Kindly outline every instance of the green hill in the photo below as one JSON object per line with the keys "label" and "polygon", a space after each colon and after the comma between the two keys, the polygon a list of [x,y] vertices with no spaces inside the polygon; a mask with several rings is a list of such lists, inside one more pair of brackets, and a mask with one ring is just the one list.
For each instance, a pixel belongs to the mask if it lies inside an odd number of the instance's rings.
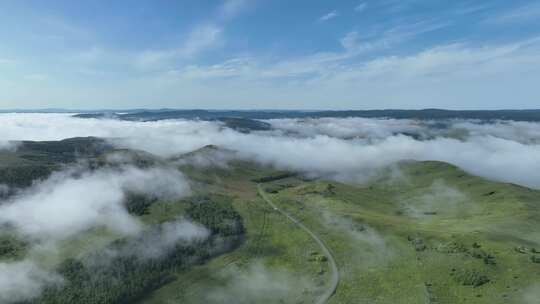
{"label": "green hill", "polygon": [[[189,178],[192,188],[191,196],[177,200],[160,200],[141,194],[127,197],[126,208],[144,224],[145,230],[141,236],[121,237],[103,228],[90,230],[61,244],[58,255],[62,259],[48,264],[65,278],[65,285],[47,287],[41,296],[28,303],[128,303],[312,303],[331,286],[331,270],[328,260],[312,237],[266,203],[258,194],[258,184],[266,192],[265,196],[282,210],[302,223],[322,240],[335,258],[339,273],[339,285],[329,303],[524,303],[537,297],[540,278],[540,192],[516,185],[495,182],[471,175],[454,166],[439,162],[403,162],[383,170],[368,182],[363,184],[307,179],[298,174],[237,159],[235,152],[212,146],[165,160],[142,151],[117,150],[97,139],[88,138],[51,142],[25,142],[20,150],[1,153],[0,182],[14,188],[30,186],[32,182],[73,163],[74,159],[85,159],[89,170],[128,164],[144,168],[163,166],[180,170]],[[97,263],[109,251],[121,252],[144,245],[148,239],[145,235],[179,218],[187,218],[208,228],[212,234],[208,240],[187,246],[179,244],[171,253],[156,260],[139,261],[130,253],[113,258],[108,265]],[[31,240],[21,239],[10,227],[4,227],[0,235],[0,260],[7,263],[23,259],[32,245]],[[212,159],[217,153],[226,154],[226,165],[209,161],[202,164],[192,161],[196,158]]]}

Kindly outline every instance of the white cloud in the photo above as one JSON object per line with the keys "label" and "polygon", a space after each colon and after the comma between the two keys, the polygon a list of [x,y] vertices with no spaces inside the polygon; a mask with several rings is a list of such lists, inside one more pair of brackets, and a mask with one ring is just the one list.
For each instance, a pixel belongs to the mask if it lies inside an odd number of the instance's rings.
{"label": "white cloud", "polygon": [[135,64],[138,68],[147,69],[168,69],[175,64],[176,60],[190,59],[198,56],[207,51],[217,47],[223,43],[222,37],[223,29],[221,26],[211,23],[204,23],[193,28],[189,33],[182,44],[177,49],[153,50],[145,51],[137,55],[135,59]]}
{"label": "white cloud", "polygon": [[493,6],[489,3],[475,4],[469,3],[471,4],[466,4],[461,7],[457,9],[456,9],[454,13],[460,15],[464,15],[473,14],[484,11],[492,7]]}
{"label": "white cloud", "polygon": [[[189,84],[194,90],[176,96],[190,96],[194,99],[203,100],[211,99],[215,95],[202,89],[210,80],[215,91],[223,92],[220,97],[224,105],[239,104],[251,105],[255,95],[261,103],[270,102],[277,108],[323,108],[328,106],[328,100],[334,100],[333,107],[337,109],[353,106],[375,108],[384,103],[385,107],[402,108],[416,108],[420,103],[425,107],[456,108],[475,108],[485,100],[490,100],[490,108],[508,107],[508,100],[516,101],[513,107],[528,108],[536,97],[535,85],[540,79],[540,45],[536,39],[497,45],[474,46],[462,43],[432,47],[419,52],[397,56],[381,56],[366,60],[362,60],[364,54],[388,48],[415,33],[415,30],[388,33],[387,37],[372,41],[361,41],[358,32],[350,32],[340,40],[344,48],[342,52],[321,53],[280,61],[264,62],[251,57],[238,58],[209,66],[193,65],[162,75],[154,80],[172,88],[181,84]],[[199,83],[201,90],[196,89]]]}
{"label": "white cloud", "polygon": [[[45,180],[38,182],[29,188],[20,191],[0,204],[0,226],[10,226],[23,239],[28,242],[30,249],[24,260],[12,262],[0,262],[0,303],[19,302],[37,297],[45,286],[64,283],[62,277],[51,270],[58,257],[59,244],[94,228],[105,227],[119,236],[135,236],[142,238],[143,244],[134,242],[135,247],[129,254],[134,253],[142,258],[157,258],[172,248],[178,242],[190,242],[205,239],[209,233],[206,228],[185,220],[181,220],[165,223],[157,227],[146,227],[126,211],[124,204],[126,193],[143,193],[159,199],[177,199],[190,193],[189,186],[181,173],[174,168],[163,168],[157,167],[141,169],[125,164],[121,166],[117,165],[88,171],[86,166],[75,166],[53,174]],[[44,254],[53,264],[41,265]]]}
{"label": "white cloud", "polygon": [[167,68],[175,59],[177,54],[177,50],[148,50],[144,51],[137,55],[134,61],[134,64],[137,68],[146,70],[147,69]]}
{"label": "white cloud", "polygon": [[32,74],[29,74],[24,76],[25,79],[31,81],[45,81],[50,79],[48,75],[36,73]]}
{"label": "white cloud", "polygon": [[100,61],[103,57],[107,55],[106,53],[108,53],[102,48],[97,46],[93,46],[91,47],[83,50],[75,54],[70,58],[69,59],[75,62],[88,63],[95,63]]}
{"label": "white cloud", "polygon": [[[97,136],[115,138],[113,142],[125,147],[144,150],[163,156],[169,156],[194,150],[208,144],[213,144],[238,151],[236,156],[284,168],[346,181],[363,182],[382,168],[402,160],[437,160],[454,164],[473,174],[500,181],[511,182],[540,189],[540,123],[502,121],[489,124],[478,121],[445,121],[446,129],[431,128],[432,121],[354,118],[290,119],[269,120],[276,130],[244,134],[224,128],[222,124],[214,122],[175,120],[148,122],[87,119],[77,119],[64,114],[0,114],[0,138],[10,139],[55,140],[78,136]],[[104,226],[120,233],[129,235],[140,232],[140,224],[124,210],[121,204],[125,191],[148,192],[171,198],[187,194],[189,189],[182,175],[173,169],[156,168],[143,170],[125,166],[119,169],[101,169],[90,172],[63,171],[2,203],[0,210],[0,224],[9,223],[28,239],[43,241],[63,240],[91,228]],[[30,297],[38,294],[44,285],[59,282],[58,278],[37,266],[31,259],[21,262],[0,264],[0,303],[6,297],[18,299],[24,295]],[[208,234],[202,227],[181,220],[160,227],[160,234],[150,240],[157,250],[138,250],[145,257],[155,257],[177,240],[200,240]],[[419,211],[443,208],[439,203],[446,202],[446,212],[460,212],[464,196],[436,181],[426,195],[415,199]],[[259,278],[266,286],[254,282],[253,292],[260,290],[286,290],[272,278]],[[210,293],[208,297],[235,294],[238,286],[232,285]],[[227,163],[231,156],[217,154],[217,164]],[[402,132],[421,135],[422,140],[398,134]],[[376,241],[376,235],[367,232],[365,241]],[[457,140],[448,136],[462,130]],[[201,159],[200,164],[213,163]]]}
{"label": "white cloud", "polygon": [[218,10],[218,17],[225,20],[230,19],[235,17],[247,7],[249,3],[253,3],[255,1],[251,0],[225,0],[221,7]]}
{"label": "white cloud", "polygon": [[402,203],[406,214],[414,218],[423,219],[429,219],[433,213],[443,217],[461,217],[477,212],[475,204],[470,201],[466,194],[456,188],[446,184],[447,183],[443,180],[438,179],[433,181],[429,188],[417,195],[404,199]]}
{"label": "white cloud", "polygon": [[128,248],[129,252],[125,254],[131,254],[136,253],[138,257],[149,259],[147,258],[153,259],[161,257],[172,249],[180,242],[188,243],[205,240],[210,235],[210,231],[204,227],[198,224],[195,224],[186,220],[178,220],[161,224],[159,228],[144,234],[141,240],[136,244],[136,248]]}
{"label": "white cloud", "polygon": [[[508,100],[517,100],[511,95],[517,93],[522,104],[533,101],[533,84],[540,79],[540,57],[538,53],[538,43],[533,43],[534,48],[528,42],[495,46],[475,47],[464,45],[452,45],[436,47],[411,55],[379,57],[368,61],[356,63],[342,62],[356,52],[371,46],[358,44],[357,36],[353,35],[342,41],[349,51],[341,54],[346,59],[341,59],[336,55],[329,57],[338,61],[322,61],[315,57],[289,62],[279,63],[266,67],[258,75],[281,75],[289,78],[300,71],[304,71],[301,89],[310,88],[315,94],[303,97],[314,101],[320,98],[333,99],[337,96],[353,101],[364,100],[374,107],[378,100],[390,107],[411,107],[411,105],[423,104],[428,107],[436,104],[440,107],[462,108],[471,103],[477,104],[475,100],[494,100],[493,108],[504,107]],[[493,86],[498,83],[504,83],[504,86]],[[299,96],[297,92],[292,92],[294,97]]]}
{"label": "white cloud", "polygon": [[365,2],[363,2],[359,4],[354,8],[355,11],[359,13],[364,11],[368,8],[368,4]]}
{"label": "white cloud", "polygon": [[495,137],[518,142],[524,144],[540,144],[540,128],[538,127],[538,123],[528,122],[504,121],[500,121],[487,124],[482,124],[466,121],[462,122],[457,122],[454,124],[454,128],[467,130],[471,134],[475,136],[489,135]]}
{"label": "white cloud", "polygon": [[339,15],[338,11],[334,10],[320,17],[319,20],[320,21],[322,22],[330,20],[339,16]]}
{"label": "white cloud", "polygon": [[197,27],[192,30],[183,46],[177,51],[181,56],[190,57],[195,55],[202,51],[210,48],[215,46],[219,41],[220,36],[223,31],[221,27],[211,23],[203,24]]}
{"label": "white cloud", "polygon": [[18,145],[16,142],[14,142],[7,140],[0,140],[0,151],[4,150],[11,151],[16,150],[16,149]]}
{"label": "white cloud", "polygon": [[10,66],[16,63],[17,61],[13,59],[4,58],[0,58],[0,66]]}
{"label": "white cloud", "polygon": [[[330,99],[334,108],[373,108],[383,104],[388,107],[404,108],[431,107],[475,108],[482,107],[533,107],[536,100],[534,82],[538,81],[537,61],[532,51],[524,58],[524,48],[505,56],[504,63],[493,60],[463,62],[449,69],[451,73],[433,78],[423,75],[404,76],[402,70],[409,67],[400,63],[415,58],[434,53],[458,56],[460,51],[478,53],[484,47],[486,53],[515,43],[484,44],[460,41],[428,46],[419,51],[417,44],[401,49],[400,44],[423,33],[448,26],[450,22],[461,22],[457,15],[483,10],[497,13],[494,6],[473,4],[460,4],[448,13],[449,19],[429,19],[423,22],[392,22],[356,28],[335,42],[343,46],[343,50],[309,51],[298,57],[283,57],[273,53],[274,47],[269,48],[260,55],[240,50],[250,42],[243,37],[235,36],[233,50],[229,58],[213,60],[209,65],[202,57],[231,44],[226,26],[253,4],[250,0],[216,1],[215,7],[207,12],[207,17],[195,22],[192,27],[178,29],[170,39],[177,42],[170,47],[150,47],[146,49],[115,48],[110,45],[102,45],[94,33],[61,20],[42,20],[43,16],[32,15],[40,32],[69,37],[69,40],[51,43],[59,47],[58,52],[50,51],[39,64],[30,62],[21,54],[15,58],[8,52],[1,54],[0,66],[8,71],[0,76],[0,98],[4,107],[41,107],[44,103],[56,107],[73,105],[73,107],[109,107],[109,100],[115,100],[115,107],[179,107],[238,108],[253,107],[255,97],[262,104],[271,104],[281,108],[328,108]],[[531,3],[493,15],[491,19],[511,22],[532,21],[540,10],[537,4]],[[402,1],[383,1],[375,3],[360,0],[352,4],[350,9],[371,9],[373,5],[386,14],[385,7],[410,6]],[[370,75],[376,67],[386,68],[393,81],[387,81],[379,70]],[[82,37],[75,48],[65,48],[79,33]],[[488,77],[467,78],[476,70],[475,74],[488,73]],[[402,24],[396,28],[388,29],[389,24]],[[499,71],[493,73],[489,69],[496,65]],[[214,89],[206,90],[208,80]],[[327,16],[338,14],[338,10],[329,12]],[[52,81],[38,81],[45,76]],[[506,86],[493,86],[503,82]]]}
{"label": "white cloud", "polygon": [[539,298],[540,298],[540,284],[536,283],[535,283],[523,290],[521,296],[524,304],[533,304],[537,303]]}
{"label": "white cloud", "polygon": [[83,38],[89,38],[94,37],[95,33],[90,29],[70,21],[66,18],[59,15],[47,14],[49,15],[41,15],[36,18],[38,26],[34,29],[42,33],[46,37],[50,37],[52,34],[56,39],[69,40],[73,41]]}
{"label": "white cloud", "polygon": [[[342,51],[322,52],[294,58],[267,60],[250,56],[242,56],[209,65],[201,64],[190,64],[170,70],[167,65],[150,73],[144,73],[126,81],[105,83],[103,90],[94,90],[88,87],[73,86],[54,89],[38,83],[35,88],[41,92],[44,100],[61,100],[66,93],[73,94],[77,100],[86,101],[94,107],[107,107],[105,103],[98,100],[118,100],[118,107],[129,106],[153,107],[157,104],[177,108],[180,101],[184,107],[240,108],[257,107],[252,103],[255,95],[260,106],[270,104],[277,108],[297,108],[314,109],[327,108],[331,99],[333,109],[356,108],[379,108],[382,103],[389,108],[406,108],[431,107],[458,109],[491,108],[532,108],[537,100],[536,85],[540,80],[540,42],[534,39],[500,44],[475,45],[464,43],[437,46],[414,52],[398,55],[372,56],[380,51],[389,51],[397,44],[414,36],[415,30],[391,31],[379,39],[371,40],[360,37],[360,33],[352,32],[343,37],[341,41],[344,47]],[[16,102],[30,99],[32,93],[19,83],[6,78],[13,87],[9,90],[0,90],[0,99],[13,100],[12,107],[16,107]],[[213,90],[207,89],[210,84]]]}
{"label": "white cloud", "polygon": [[10,191],[10,190],[9,186],[8,186],[4,184],[0,184],[0,198],[1,198],[7,195]]}
{"label": "white cloud", "polygon": [[121,170],[104,169],[93,172],[79,173],[70,170],[56,173],[49,178],[6,202],[0,208],[0,224],[12,224],[21,234],[34,239],[48,241],[54,241],[63,240],[76,235],[88,229],[103,226],[121,234],[130,235],[138,233],[140,229],[139,221],[129,215],[123,204],[126,191],[155,194],[159,197],[178,197],[188,193],[188,186],[182,175],[176,171],[161,169],[153,169],[143,170],[129,167]]}
{"label": "white cloud", "polygon": [[226,0],[218,7],[214,18],[201,22],[193,27],[188,33],[184,41],[179,47],[171,49],[166,49],[150,50],[144,51],[137,55],[134,61],[136,67],[144,69],[160,69],[171,70],[178,61],[192,59],[208,51],[218,48],[223,45],[225,40],[223,36],[226,22],[236,17],[253,1],[245,0]]}
{"label": "white cloud", "polygon": [[[326,175],[334,178],[363,180],[380,168],[404,159],[445,161],[461,167],[471,173],[496,180],[515,183],[540,189],[540,176],[534,173],[540,171],[540,146],[537,140],[540,124],[530,122],[526,127],[518,123],[505,123],[495,124],[490,128],[478,126],[475,122],[452,122],[453,130],[464,129],[468,131],[461,139],[447,138],[445,132],[430,131],[427,125],[405,120],[332,119],[289,121],[285,120],[271,121],[278,131],[243,134],[224,128],[218,123],[210,122],[174,120],[153,122],[139,122],[72,118],[65,115],[5,114],[0,116],[1,125],[0,136],[7,139],[31,139],[51,140],[79,136],[96,136],[113,138],[120,146],[144,150],[163,156],[169,156],[191,151],[206,145],[211,144],[238,151],[240,156],[284,168]],[[425,135],[422,141],[398,134],[402,132]],[[291,130],[296,134],[288,134]]]}
{"label": "white cloud", "polygon": [[500,14],[496,16],[490,18],[485,21],[488,23],[497,23],[501,24],[518,23],[533,21],[540,19],[540,4],[536,2],[523,5],[516,8],[511,9]]}
{"label": "white cloud", "polygon": [[30,261],[22,261],[20,262],[6,263],[0,262],[0,303],[9,303],[22,301],[30,299],[39,295],[41,291],[46,284],[60,283],[62,278],[43,269]]}
{"label": "white cloud", "polygon": [[413,120],[403,120],[391,119],[379,120],[364,118],[320,118],[316,119],[310,118],[297,120],[293,119],[273,119],[268,121],[273,127],[278,129],[296,133],[302,136],[313,137],[320,135],[324,135],[337,138],[355,138],[378,139],[383,139],[391,136],[399,132],[407,132],[412,133],[425,131],[425,127]]}
{"label": "white cloud", "polygon": [[339,41],[344,50],[339,52],[321,52],[301,57],[268,63],[259,61],[255,58],[247,57],[231,59],[221,63],[209,66],[191,65],[175,71],[175,73],[168,75],[186,79],[202,79],[226,77],[237,77],[262,81],[268,78],[288,78],[301,77],[316,78],[326,74],[339,73],[351,68],[357,68],[350,62],[365,54],[383,49],[387,49],[394,45],[419,34],[439,29],[446,25],[437,23],[418,23],[389,29],[375,39],[362,41],[360,35],[357,31],[348,32]]}
{"label": "white cloud", "polygon": [[360,45],[359,40],[359,36],[358,32],[355,31],[347,33],[343,38],[339,39],[341,44],[345,50],[353,50],[357,48]]}
{"label": "white cloud", "polygon": [[303,275],[295,274],[287,270],[280,267],[268,267],[260,262],[256,262],[245,267],[238,267],[233,264],[232,267],[228,267],[223,271],[215,274],[216,280],[220,282],[226,282],[215,287],[209,288],[204,297],[204,302],[210,304],[225,303],[248,304],[259,302],[287,302],[286,299],[295,299],[315,293],[316,287],[313,281]]}

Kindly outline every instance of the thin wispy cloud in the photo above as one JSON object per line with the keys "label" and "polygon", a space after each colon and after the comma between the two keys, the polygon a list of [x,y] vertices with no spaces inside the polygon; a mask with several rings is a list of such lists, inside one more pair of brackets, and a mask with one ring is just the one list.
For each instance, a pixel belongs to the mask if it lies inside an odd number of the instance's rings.
{"label": "thin wispy cloud", "polygon": [[11,59],[5,58],[0,58],[0,66],[12,65],[12,64],[16,63],[16,61]]}
{"label": "thin wispy cloud", "polygon": [[178,59],[192,59],[200,55],[209,50],[215,49],[224,43],[225,39],[223,36],[226,22],[238,16],[241,11],[244,10],[248,2],[247,0],[228,0],[218,7],[214,18],[198,24],[191,29],[184,41],[177,49],[152,50],[146,51],[140,53],[135,60],[135,66],[145,69],[168,68]]}
{"label": "thin wispy cloud", "polygon": [[244,10],[245,10],[248,5],[253,2],[255,1],[252,0],[226,0],[218,10],[218,17],[224,19],[230,19],[235,17]]}
{"label": "thin wispy cloud", "polygon": [[328,13],[320,17],[319,20],[320,22],[324,22],[335,18],[339,16],[339,15],[338,11],[334,10],[334,11]]}
{"label": "thin wispy cloud", "polygon": [[76,40],[84,38],[95,38],[95,33],[90,29],[81,25],[75,23],[59,16],[49,14],[38,19],[38,23],[40,24],[40,28],[37,30],[47,34],[54,33],[53,35],[61,40]]}
{"label": "thin wispy cloud", "polygon": [[46,75],[42,74],[28,74],[30,75],[25,75],[24,78],[29,80],[36,81],[45,81],[49,79],[50,78]]}
{"label": "thin wispy cloud", "polygon": [[[290,101],[306,94],[301,88],[308,90],[312,106],[320,105],[325,99],[338,95],[352,102],[353,98],[375,99],[381,102],[388,100],[396,100],[395,107],[410,107],[413,105],[399,100],[421,100],[429,105],[432,96],[436,96],[437,105],[452,108],[466,106],[465,101],[467,96],[475,96],[479,99],[491,99],[503,96],[511,97],[507,87],[527,87],[540,80],[536,75],[540,70],[540,56],[534,50],[540,47],[537,43],[529,41],[498,45],[488,45],[480,47],[463,44],[442,45],[430,48],[405,56],[383,56],[350,64],[351,59],[365,52],[386,47],[393,38],[363,44],[357,32],[351,32],[342,38],[343,52],[314,54],[310,56],[285,61],[269,63],[252,58],[238,58],[221,64],[209,66],[191,66],[161,80],[171,84],[177,84],[185,81],[205,83],[209,81],[221,89],[232,86],[249,88],[249,95],[266,96],[273,96],[283,82],[295,83],[279,94],[281,99]],[[247,97],[242,94],[235,94],[231,99],[240,100]],[[519,92],[524,99],[532,97],[526,92]],[[506,86],[493,86],[504,81]],[[467,87],[467,91],[459,90],[460,87]],[[529,75],[526,79],[518,75]]]}
{"label": "thin wispy cloud", "polygon": [[368,8],[368,4],[365,2],[359,4],[354,8],[355,12],[359,13],[364,11]]}
{"label": "thin wispy cloud", "polygon": [[455,14],[462,15],[474,14],[477,13],[482,12],[492,7],[488,4],[475,4],[473,5],[467,5],[459,8],[455,10]]}
{"label": "thin wispy cloud", "polygon": [[411,1],[395,0],[379,0],[377,4],[385,10],[391,13],[397,13],[401,12],[406,9],[411,5]]}
{"label": "thin wispy cloud", "polygon": [[185,42],[180,49],[176,50],[180,56],[190,57],[195,55],[202,51],[213,47],[219,43],[221,34],[223,33],[223,28],[215,24],[210,23],[208,24],[203,24],[198,26],[191,31]]}
{"label": "thin wispy cloud", "polygon": [[[476,48],[458,44],[440,46],[425,50],[416,54],[401,57],[393,56],[382,57],[359,63],[352,69],[343,63],[358,53],[372,48],[376,49],[377,45],[367,43],[363,45],[357,32],[350,32],[340,40],[346,52],[330,54],[318,54],[293,61],[278,62],[268,66],[262,63],[251,60],[244,60],[238,59],[219,65],[213,65],[205,68],[200,65],[197,69],[199,77],[243,77],[264,79],[266,77],[289,77],[303,75],[312,75],[315,79],[323,75],[332,76],[332,78],[351,81],[355,78],[359,80],[374,80],[383,75],[391,76],[401,75],[415,78],[424,76],[456,72],[462,70],[472,72],[477,68],[489,68],[491,64],[497,65],[498,60],[504,61],[520,54],[531,56],[530,60],[540,60],[540,56],[535,56],[526,50],[530,43],[522,43]],[[380,42],[381,44],[390,43],[389,40]],[[192,73],[195,67],[191,66]],[[393,76],[388,79],[397,79]]]}
{"label": "thin wispy cloud", "polygon": [[540,18],[540,3],[536,2],[537,3],[528,4],[506,11],[502,13],[497,16],[489,18],[487,21],[489,23],[498,23],[500,24],[517,23],[533,21],[538,21]]}
{"label": "thin wispy cloud", "polygon": [[[464,49],[476,50],[514,44],[540,34],[535,25],[540,19],[540,5],[531,1],[500,3],[485,3],[441,1],[426,6],[412,5],[411,1],[388,0],[372,1],[361,0],[351,1],[344,7],[331,7],[324,11],[312,6],[299,13],[295,7],[285,12],[280,5],[272,1],[242,0],[223,0],[212,2],[197,2],[188,10],[175,10],[180,5],[173,2],[155,2],[144,4],[149,8],[139,15],[126,14],[119,5],[100,11],[100,19],[90,16],[82,23],[72,8],[55,2],[48,11],[37,5],[20,5],[15,2],[0,2],[0,17],[7,26],[0,28],[0,40],[11,42],[0,47],[0,108],[41,107],[45,102],[54,107],[109,107],[107,100],[114,100],[112,107],[235,107],[252,106],[248,101],[267,94],[269,99],[297,100],[296,106],[307,108],[313,103],[323,107],[334,107],[335,104],[315,102],[323,95],[310,93],[322,90],[320,81],[360,73],[371,62],[389,62],[398,59],[410,58],[460,42]],[[374,100],[410,104],[420,107],[437,105],[436,100],[424,105],[427,95],[419,99],[413,87],[393,96],[386,90],[381,96],[378,90],[350,91],[348,97],[333,87],[324,94],[327,100],[346,99],[343,105],[349,108],[359,107],[358,100]],[[519,92],[526,107],[535,107],[534,88],[511,79],[504,84],[514,83],[517,87],[505,89],[509,92]],[[502,95],[488,103],[487,92],[479,96],[459,95],[477,108],[506,105]],[[280,15],[283,27],[295,29],[279,33],[266,18]],[[461,79],[445,86],[463,85],[453,88],[459,92],[476,91]],[[501,75],[515,75],[522,67],[506,63]],[[377,107],[379,102],[368,103],[361,107]],[[499,26],[508,26],[508,31],[494,31]],[[220,88],[210,91],[204,90],[209,84]],[[379,78],[377,88],[387,82]],[[480,66],[480,70],[494,63],[490,62]],[[17,22],[24,17],[28,24]],[[80,4],[88,8],[99,5]],[[45,74],[49,81],[41,81]],[[145,22],[149,17],[156,22]],[[536,70],[533,65],[526,70]]]}

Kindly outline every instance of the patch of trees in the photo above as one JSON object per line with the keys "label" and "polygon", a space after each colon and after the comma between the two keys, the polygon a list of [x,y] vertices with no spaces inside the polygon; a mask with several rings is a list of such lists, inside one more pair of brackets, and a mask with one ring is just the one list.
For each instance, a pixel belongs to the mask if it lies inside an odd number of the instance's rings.
{"label": "patch of trees", "polygon": [[241,217],[234,209],[229,198],[224,196],[219,196],[207,197],[204,196],[192,198],[192,203],[186,211],[187,216],[193,220],[200,223],[212,232],[212,234],[215,234],[227,237],[228,236],[240,235],[244,233],[244,228]]}
{"label": "patch of trees", "polygon": [[23,256],[27,249],[27,243],[18,239],[11,235],[4,234],[0,236],[0,259],[11,259]]}
{"label": "patch of trees", "polygon": [[453,270],[451,274],[454,278],[456,282],[464,286],[469,286],[478,287],[490,282],[489,277],[485,274],[477,270],[473,269],[464,269],[462,270]]}
{"label": "patch of trees", "polygon": [[103,167],[120,167],[124,165],[131,165],[143,169],[149,168],[153,166],[156,166],[159,162],[158,158],[151,154],[146,152],[137,150],[121,149],[116,149],[108,151],[95,159],[90,159],[90,166],[95,169]]}
{"label": "patch of trees", "polygon": [[103,153],[112,149],[113,148],[102,139],[91,137],[81,137],[79,138],[72,138],[59,141],[23,141],[16,151],[22,156],[22,158],[34,161],[43,162],[56,162],[63,163],[74,162],[80,157],[95,157]]}
{"label": "patch of trees", "polygon": [[22,160],[18,163],[11,164],[0,168],[0,184],[4,184],[12,188],[22,188],[31,186],[34,181],[47,178],[53,171],[59,169],[63,164],[74,162],[81,157],[94,157],[112,149],[104,140],[91,137],[86,138],[73,138],[60,141],[44,141],[40,142],[28,141],[22,141],[14,154]]}
{"label": "patch of trees", "polygon": [[43,179],[47,177],[51,174],[55,167],[44,165],[23,165],[21,166],[17,166],[0,168],[0,184],[4,184],[10,187],[18,188],[27,187],[31,186],[35,180]]}
{"label": "patch of trees", "polygon": [[483,247],[478,242],[474,242],[471,247],[468,246],[462,243],[454,241],[446,244],[442,244],[438,246],[437,250],[444,253],[460,253],[473,258],[479,259],[483,261],[485,265],[496,265],[496,257],[492,254],[480,248]]}
{"label": "patch of trees", "polygon": [[296,173],[288,172],[285,172],[281,173],[277,173],[272,175],[266,176],[259,178],[254,179],[251,181],[258,183],[263,183],[270,182],[287,178],[291,177],[295,177],[297,175]]}
{"label": "patch of trees", "polygon": [[[152,291],[175,279],[174,271],[184,269],[196,261],[203,261],[211,255],[211,241],[195,245],[178,245],[169,253],[165,257],[157,259],[146,259],[131,255],[109,255],[105,253],[95,254],[82,260],[68,259],[61,263],[57,271],[64,279],[66,283],[56,286],[51,286],[45,289],[40,298],[25,303],[131,303],[140,299]],[[124,249],[112,246],[109,250],[125,253]]]}
{"label": "patch of trees", "polygon": [[155,197],[148,195],[136,193],[128,193],[126,199],[125,204],[126,208],[129,213],[134,215],[141,216],[149,213],[149,207],[158,200]]}
{"label": "patch of trees", "polygon": [[244,230],[241,218],[231,205],[229,200],[224,197],[216,202],[213,198],[201,198],[194,201],[188,211],[188,216],[193,220],[207,227],[211,232],[210,237],[205,240],[196,241],[191,243],[180,241],[157,256],[150,257],[139,251],[146,246],[149,239],[154,237],[159,229],[159,225],[154,226],[138,237],[119,240],[110,245],[104,250],[91,254],[82,259],[68,259],[62,262],[57,270],[64,279],[64,283],[57,286],[48,286],[39,298],[21,303],[32,304],[97,303],[101,304],[110,303],[121,304],[133,303],[143,298],[160,287],[175,279],[175,273],[186,269],[195,264],[204,262],[212,257],[237,247],[243,239]]}
{"label": "patch of trees", "polygon": [[18,147],[18,151],[23,152],[39,152],[55,154],[79,154],[86,155],[91,154],[93,155],[100,154],[113,148],[102,139],[94,137],[76,137],[57,141],[23,141],[20,147]]}

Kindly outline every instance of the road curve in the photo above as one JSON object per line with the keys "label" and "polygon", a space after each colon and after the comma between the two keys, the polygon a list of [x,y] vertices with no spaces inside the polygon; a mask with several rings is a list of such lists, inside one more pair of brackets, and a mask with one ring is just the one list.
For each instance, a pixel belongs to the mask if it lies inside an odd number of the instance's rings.
{"label": "road curve", "polygon": [[319,237],[308,228],[295,218],[282,210],[271,201],[268,197],[265,192],[262,188],[260,184],[258,184],[257,187],[260,195],[266,203],[268,203],[272,208],[280,213],[286,217],[292,222],[311,236],[311,237],[320,247],[323,253],[327,258],[331,269],[332,269],[331,285],[317,300],[314,304],[323,304],[327,303],[334,294],[337,288],[339,281],[339,273],[334,257],[330,251]]}

